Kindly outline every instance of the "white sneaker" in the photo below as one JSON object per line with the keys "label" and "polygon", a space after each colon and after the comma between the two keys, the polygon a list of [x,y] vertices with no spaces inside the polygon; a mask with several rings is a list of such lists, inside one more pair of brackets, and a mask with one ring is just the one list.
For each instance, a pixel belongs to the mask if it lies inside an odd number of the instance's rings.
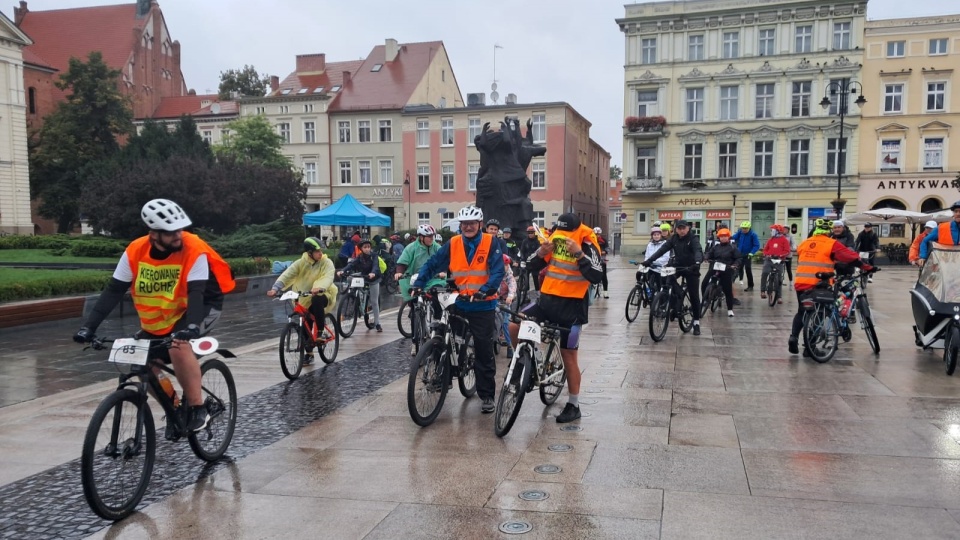
{"label": "white sneaker", "polygon": [[728,317],[734,317],[734,311],[732,310],[728,310]]}
{"label": "white sneaker", "polygon": [[603,292],[603,298],[608,299],[609,297],[608,293],[607,292]]}
{"label": "white sneaker", "polygon": [[867,283],[868,281],[868,283],[872,283],[873,281],[872,277],[868,277]]}

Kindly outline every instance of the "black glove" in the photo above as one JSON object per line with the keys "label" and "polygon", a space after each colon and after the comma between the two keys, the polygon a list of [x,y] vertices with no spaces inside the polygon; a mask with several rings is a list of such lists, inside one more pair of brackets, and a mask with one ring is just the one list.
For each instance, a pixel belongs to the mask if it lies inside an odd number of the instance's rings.
{"label": "black glove", "polygon": [[645,267],[651,267],[653,263],[652,261],[644,260],[639,264]]}
{"label": "black glove", "polygon": [[421,296],[423,293],[423,289],[418,287],[413,287],[409,289],[409,295],[413,298]]}
{"label": "black glove", "polygon": [[172,335],[175,340],[180,340],[187,341],[192,339],[196,339],[200,337],[200,330],[198,326],[194,324],[189,324],[186,329],[179,330]]}
{"label": "black glove", "polygon": [[489,294],[481,290],[477,290],[472,296],[471,301],[481,301],[486,300],[489,295]]}
{"label": "black glove", "polygon": [[92,341],[94,337],[94,331],[86,327],[81,327],[72,338],[77,343],[88,343]]}

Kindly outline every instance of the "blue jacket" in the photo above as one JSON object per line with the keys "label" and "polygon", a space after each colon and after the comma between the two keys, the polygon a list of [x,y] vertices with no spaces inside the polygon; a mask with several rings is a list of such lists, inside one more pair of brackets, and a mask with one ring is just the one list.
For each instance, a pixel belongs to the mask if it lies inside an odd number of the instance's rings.
{"label": "blue jacket", "polygon": [[[925,259],[929,256],[930,242],[938,242],[939,226],[930,231],[921,243],[919,252],[919,256],[921,259]],[[960,225],[955,221],[951,221],[951,230],[953,238],[953,245],[960,245]]]}
{"label": "blue jacket", "polygon": [[743,233],[742,230],[738,230],[732,237],[732,241],[736,243],[738,251],[745,256],[754,254],[761,248],[759,239],[756,233],[752,229],[746,233]]}
{"label": "blue jacket", "polygon": [[[488,282],[479,289],[488,295],[495,295],[498,291],[505,272],[502,253],[499,242],[494,238],[491,244],[491,252],[487,262]],[[442,246],[438,252],[429,259],[420,267],[418,278],[413,287],[424,288],[427,282],[439,272],[448,269],[450,262],[450,241]],[[456,302],[456,307],[465,312],[493,311],[496,307],[497,300],[469,302],[469,297],[461,297]],[[462,236],[468,262],[472,262],[482,234],[478,234],[471,239]]]}

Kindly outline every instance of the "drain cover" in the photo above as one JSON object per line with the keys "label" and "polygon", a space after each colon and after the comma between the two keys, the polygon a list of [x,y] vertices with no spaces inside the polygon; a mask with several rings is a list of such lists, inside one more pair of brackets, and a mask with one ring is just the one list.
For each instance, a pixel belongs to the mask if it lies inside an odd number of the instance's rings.
{"label": "drain cover", "polygon": [[556,465],[547,464],[545,465],[540,465],[534,468],[534,472],[541,474],[557,474],[562,472],[562,468]]}
{"label": "drain cover", "polygon": [[549,494],[547,492],[540,490],[527,490],[519,493],[519,498],[526,501],[541,501],[545,500],[549,498]]}
{"label": "drain cover", "polygon": [[560,428],[561,431],[570,432],[577,432],[582,431],[582,427],[577,425],[567,425],[569,426],[564,426]]}
{"label": "drain cover", "polygon": [[568,444],[552,444],[548,446],[548,450],[554,452],[568,452],[573,450],[573,446]]}
{"label": "drain cover", "polygon": [[509,534],[523,534],[532,530],[532,526],[530,523],[523,521],[505,521],[499,525],[499,530],[504,533]]}

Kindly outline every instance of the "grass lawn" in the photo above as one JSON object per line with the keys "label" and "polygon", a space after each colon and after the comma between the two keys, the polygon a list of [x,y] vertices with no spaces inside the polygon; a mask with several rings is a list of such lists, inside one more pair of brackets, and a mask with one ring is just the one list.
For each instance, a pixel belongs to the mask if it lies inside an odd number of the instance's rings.
{"label": "grass lawn", "polygon": [[4,268],[0,267],[0,284],[23,283],[35,282],[60,277],[87,277],[108,276],[112,275],[112,271],[102,270],[42,270],[11,268]]}
{"label": "grass lawn", "polygon": [[58,256],[50,254],[48,249],[4,249],[0,251],[0,262],[20,262],[43,263],[115,263],[119,260],[119,257],[102,258],[103,257],[75,257],[71,255]]}

